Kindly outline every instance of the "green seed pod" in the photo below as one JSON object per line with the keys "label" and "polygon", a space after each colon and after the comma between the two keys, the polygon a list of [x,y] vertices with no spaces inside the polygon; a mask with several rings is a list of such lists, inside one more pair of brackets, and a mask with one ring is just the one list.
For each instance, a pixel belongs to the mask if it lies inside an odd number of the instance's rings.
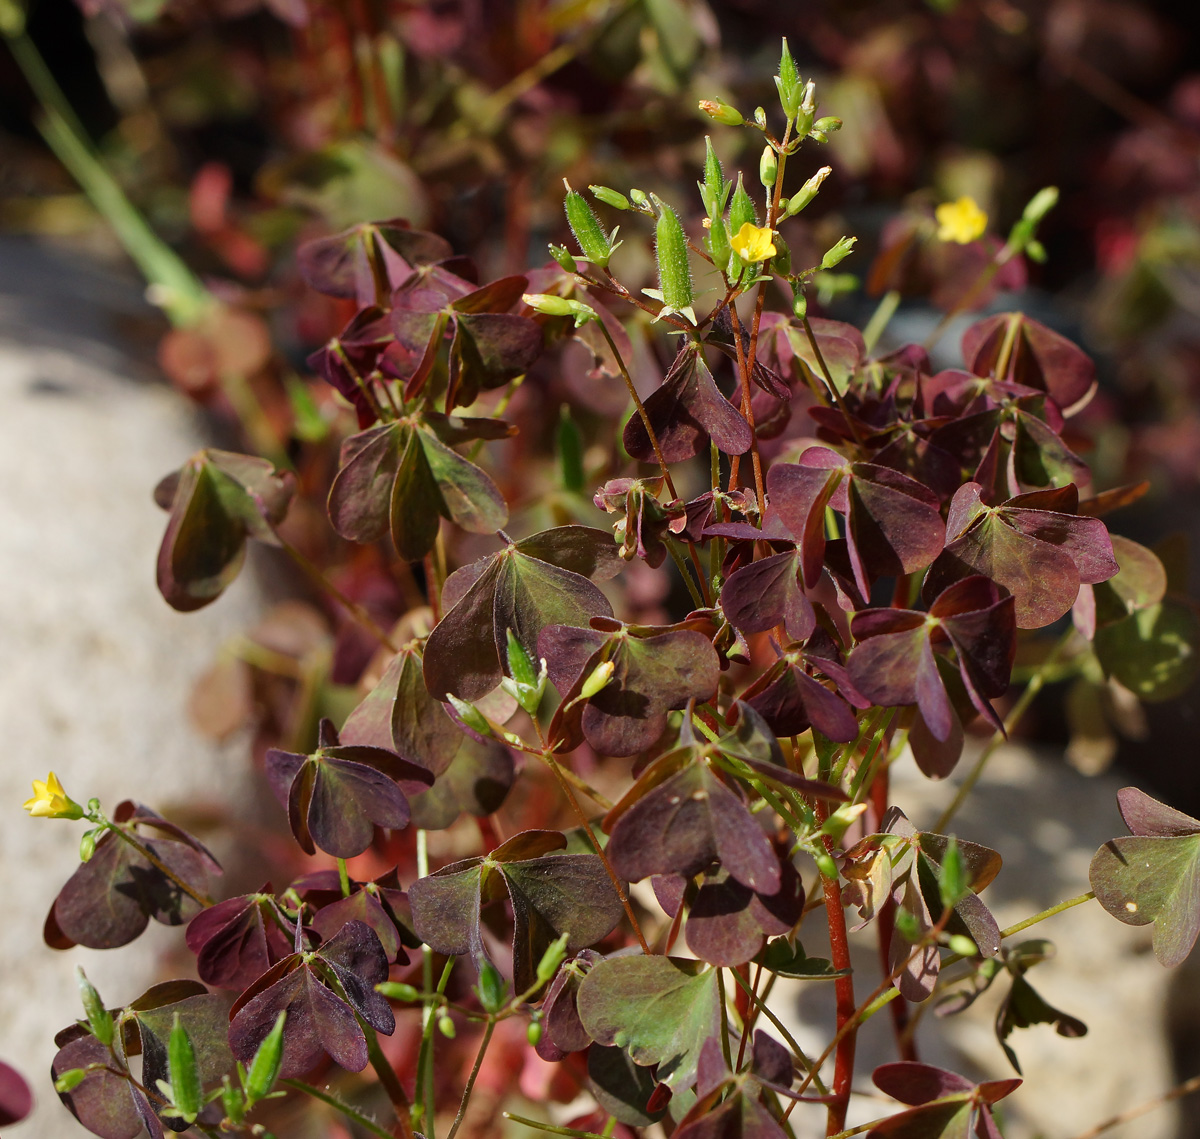
{"label": "green seed pod", "polygon": [[677,312],[690,308],[693,301],[693,290],[687,241],[680,219],[673,209],[656,196],[651,197],[658,209],[655,246],[660,288],[665,306]]}
{"label": "green seed pod", "polygon": [[563,934],[548,946],[539,962],[536,972],[537,980],[542,984],[548,983],[554,976],[565,958],[567,950],[568,934]]}
{"label": "green seed pod", "polygon": [[482,1006],[487,1013],[496,1013],[506,1004],[507,988],[507,982],[491,962],[485,959],[481,964],[479,974],[479,981],[477,992]]}
{"label": "green seed pod", "polygon": [[836,244],[827,251],[822,259],[821,269],[830,269],[837,265],[851,252],[856,241],[856,237],[849,237],[843,236]]}
{"label": "green seed pod", "polygon": [[739,171],[737,183],[732,196],[729,213],[729,230],[731,234],[737,234],[746,222],[757,225],[757,215],[753,201],[744,187],[742,175]]}
{"label": "green seed pod", "polygon": [[978,949],[973,939],[965,935],[959,934],[952,934],[947,940],[947,946],[953,952],[965,958],[970,958],[978,955]]}
{"label": "green seed pod", "polygon": [[704,181],[698,184],[705,211],[711,217],[723,211],[726,188],[722,168],[713,148],[710,136],[706,136],[706,154],[704,166]]}
{"label": "green seed pod", "polygon": [[65,1094],[74,1090],[89,1075],[84,1068],[73,1068],[62,1073],[54,1082],[54,1090],[60,1094]]}
{"label": "green seed pod", "polygon": [[374,990],[389,999],[405,1003],[414,1003],[422,1000],[422,993],[413,986],[405,983],[385,981],[378,983]]}
{"label": "green seed pod", "polygon": [[710,227],[708,231],[707,245],[714,264],[719,270],[724,270],[728,266],[731,255],[731,248],[728,228],[722,216],[715,216],[710,221]]}
{"label": "green seed pod", "polygon": [[275,1083],[282,1065],[284,1028],[287,1014],[284,1010],[279,1013],[271,1030],[259,1046],[255,1053],[244,1081],[244,1085],[248,1107],[266,1097],[271,1091]]}
{"label": "green seed pod", "polygon": [[190,1038],[177,1012],[168,1042],[169,1081],[173,1092],[173,1101],[183,1119],[190,1123],[195,1120],[203,1106],[203,1092],[194,1048]]}
{"label": "green seed pod", "polygon": [[447,1015],[443,1015],[438,1020],[437,1024],[439,1032],[445,1037],[449,1039],[454,1039],[456,1035],[456,1030],[453,1020]]}
{"label": "green seed pod", "polygon": [[818,850],[814,855],[818,869],[823,877],[836,881],[838,877],[838,872],[836,864],[833,858],[825,850]]}
{"label": "green seed pod", "polygon": [[114,1036],[114,1025],[112,1016],[105,1008],[99,993],[87,978],[82,967],[76,966],[77,983],[91,1034],[101,1043],[107,1046],[112,1043]]}
{"label": "green seed pod", "polygon": [[590,185],[589,190],[598,200],[614,208],[627,211],[631,209],[630,201],[626,196],[611,188],[600,185]]}
{"label": "green seed pod", "polygon": [[790,249],[783,239],[777,232],[772,239],[777,252],[770,262],[773,271],[785,276],[791,272],[792,265]]}
{"label": "green seed pod", "polygon": [[759,172],[760,181],[764,187],[769,189],[774,187],[778,174],[778,156],[772,147],[768,144],[764,149],[760,157]]}
{"label": "green seed pod", "polygon": [[509,674],[518,684],[527,685],[535,685],[537,681],[536,670],[527,652],[516,637],[512,629],[508,628],[506,632],[506,652]]}
{"label": "green seed pod", "polygon": [[775,80],[784,114],[790,119],[794,117],[799,108],[803,92],[799,75],[785,37],[782,43],[782,50],[778,74]]}
{"label": "green seed pod", "polygon": [[612,251],[611,243],[585,199],[567,185],[565,202],[565,211],[569,225],[585,259],[603,269],[607,267]]}
{"label": "green seed pod", "polygon": [[576,268],[575,259],[564,246],[551,244],[547,247],[553,259],[566,271],[572,273],[576,272]]}

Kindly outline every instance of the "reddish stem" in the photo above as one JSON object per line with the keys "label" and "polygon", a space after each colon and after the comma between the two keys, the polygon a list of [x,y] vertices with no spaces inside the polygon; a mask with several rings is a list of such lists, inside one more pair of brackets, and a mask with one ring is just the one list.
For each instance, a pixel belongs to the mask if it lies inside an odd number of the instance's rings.
{"label": "reddish stem", "polygon": [[[827,1135],[833,1135],[844,1130],[852,1084],[857,1031],[855,1027],[843,1034],[837,1045],[832,1086],[832,1100],[829,1104],[827,1122]],[[832,962],[835,969],[850,971],[851,965],[848,936],[838,880],[823,877],[822,881],[829,932]],[[857,1010],[854,993],[852,973],[835,979],[835,989],[837,1026],[839,1032],[856,1016]],[[827,837],[825,841],[828,851],[833,854],[833,841]]]}

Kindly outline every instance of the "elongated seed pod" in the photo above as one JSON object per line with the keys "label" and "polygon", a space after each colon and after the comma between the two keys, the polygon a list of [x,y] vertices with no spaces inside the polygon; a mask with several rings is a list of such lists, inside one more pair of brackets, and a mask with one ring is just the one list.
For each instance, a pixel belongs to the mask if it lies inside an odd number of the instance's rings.
{"label": "elongated seed pod", "polygon": [[737,184],[730,203],[729,230],[731,234],[737,234],[746,222],[757,225],[757,215],[753,201],[744,187],[742,175],[739,171]]}
{"label": "elongated seed pod", "polygon": [[610,241],[585,199],[578,193],[570,189],[568,184],[565,202],[565,210],[568,222],[585,259],[602,269],[607,267],[612,251]]}
{"label": "elongated seed pod", "polygon": [[169,1079],[175,1105],[179,1110],[184,1120],[190,1123],[195,1120],[203,1106],[203,1094],[194,1047],[176,1012],[168,1043],[168,1061]]}
{"label": "elongated seed pod", "polygon": [[690,307],[693,301],[693,289],[686,236],[679,218],[674,209],[652,194],[659,212],[656,227],[656,250],[660,287],[665,305],[677,312]]}

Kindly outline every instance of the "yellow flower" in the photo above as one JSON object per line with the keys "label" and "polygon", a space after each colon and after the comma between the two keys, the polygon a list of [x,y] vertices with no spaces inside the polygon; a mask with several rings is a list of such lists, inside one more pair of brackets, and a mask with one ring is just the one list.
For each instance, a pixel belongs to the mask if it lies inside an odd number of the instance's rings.
{"label": "yellow flower", "polygon": [[777,251],[772,239],[773,231],[767,227],[759,227],[750,222],[745,222],[730,242],[733,251],[744,261],[748,263],[764,262],[774,256]]}
{"label": "yellow flower", "polygon": [[944,203],[936,207],[935,214],[938,225],[937,236],[941,241],[965,244],[975,241],[986,231],[988,219],[987,215],[970,196],[964,196],[953,202]]}
{"label": "yellow flower", "polygon": [[24,809],[33,817],[78,819],[84,816],[84,809],[68,797],[56,774],[52,770],[48,775],[46,781],[34,780],[32,784],[35,796],[23,804]]}

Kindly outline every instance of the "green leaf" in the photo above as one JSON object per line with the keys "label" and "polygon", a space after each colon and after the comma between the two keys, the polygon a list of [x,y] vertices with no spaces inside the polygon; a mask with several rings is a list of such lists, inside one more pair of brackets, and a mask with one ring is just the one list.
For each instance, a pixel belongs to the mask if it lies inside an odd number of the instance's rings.
{"label": "green leaf", "polygon": [[1094,649],[1107,675],[1114,677],[1143,700],[1157,702],[1174,699],[1187,690],[1195,680],[1198,668],[1197,647],[1200,642],[1200,623],[1192,610],[1182,603],[1168,599],[1130,614],[1124,619],[1096,630]]}
{"label": "green leaf", "polygon": [[1155,954],[1164,966],[1171,967],[1179,964],[1189,955],[1200,932],[1200,833],[1183,835],[1128,836],[1113,839],[1100,848],[1092,859],[1089,874],[1092,888],[1104,909],[1125,924],[1136,925],[1154,924],[1153,943]]}
{"label": "green leaf", "polygon": [[720,1034],[721,1024],[716,971],[695,962],[657,956],[611,958],[598,963],[581,984],[577,1005],[584,1028],[596,1043],[624,1048],[637,1065],[658,1065],[658,1079],[679,1092],[694,1082],[700,1051],[706,1040]]}

